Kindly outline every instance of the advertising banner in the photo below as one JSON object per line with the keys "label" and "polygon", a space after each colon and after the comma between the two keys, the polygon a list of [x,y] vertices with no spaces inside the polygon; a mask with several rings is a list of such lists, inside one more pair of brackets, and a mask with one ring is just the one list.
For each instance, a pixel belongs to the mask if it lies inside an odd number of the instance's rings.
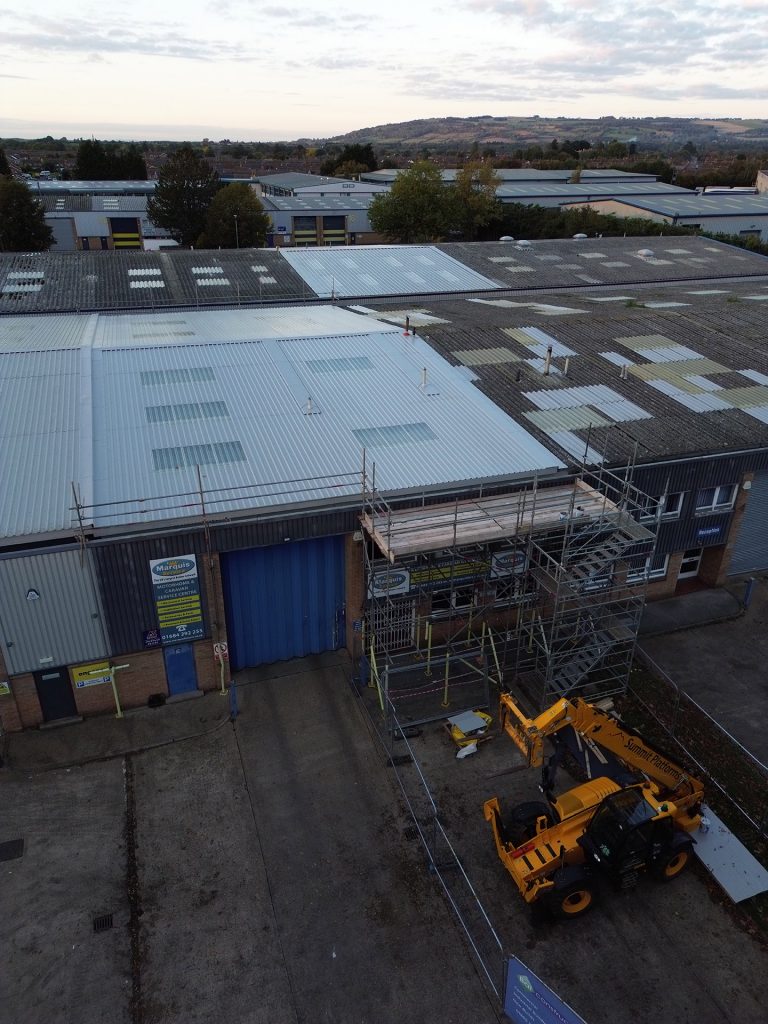
{"label": "advertising banner", "polygon": [[205,637],[196,558],[193,554],[149,561],[150,565],[161,645],[184,643]]}

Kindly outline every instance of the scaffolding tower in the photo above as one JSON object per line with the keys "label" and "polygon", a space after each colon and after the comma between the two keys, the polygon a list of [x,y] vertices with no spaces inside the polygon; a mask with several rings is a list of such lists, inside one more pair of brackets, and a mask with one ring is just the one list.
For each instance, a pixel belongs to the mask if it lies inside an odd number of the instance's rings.
{"label": "scaffolding tower", "polygon": [[631,483],[631,469],[619,475],[602,468],[559,480],[539,482],[511,491],[496,490],[445,503],[424,498],[420,507],[397,507],[380,494],[364,470],[362,516],[367,597],[363,636],[364,658],[383,710],[393,707],[399,721],[416,724],[491,705],[492,691],[506,689],[515,680],[541,709],[560,697],[581,694],[594,698],[621,693],[627,686],[654,550],[660,503],[639,492]]}

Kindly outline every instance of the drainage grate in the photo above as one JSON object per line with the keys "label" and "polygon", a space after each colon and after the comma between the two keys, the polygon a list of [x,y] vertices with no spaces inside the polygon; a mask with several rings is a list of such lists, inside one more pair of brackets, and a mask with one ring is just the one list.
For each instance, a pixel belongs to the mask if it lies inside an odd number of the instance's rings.
{"label": "drainage grate", "polygon": [[16,839],[0,843],[0,862],[3,862],[21,858],[24,852],[24,838]]}
{"label": "drainage grate", "polygon": [[411,841],[416,840],[419,836],[419,832],[417,828],[413,825],[405,828],[403,832],[404,839]]}
{"label": "drainage grate", "polygon": [[97,933],[111,929],[113,926],[113,913],[98,916],[93,919],[93,930]]}

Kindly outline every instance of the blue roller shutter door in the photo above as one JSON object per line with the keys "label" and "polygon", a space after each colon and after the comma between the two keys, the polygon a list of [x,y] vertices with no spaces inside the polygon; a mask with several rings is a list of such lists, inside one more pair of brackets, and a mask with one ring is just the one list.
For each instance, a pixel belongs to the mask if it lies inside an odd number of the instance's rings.
{"label": "blue roller shutter door", "polygon": [[344,537],[331,537],[222,554],[222,569],[231,665],[234,670],[323,652],[344,645]]}

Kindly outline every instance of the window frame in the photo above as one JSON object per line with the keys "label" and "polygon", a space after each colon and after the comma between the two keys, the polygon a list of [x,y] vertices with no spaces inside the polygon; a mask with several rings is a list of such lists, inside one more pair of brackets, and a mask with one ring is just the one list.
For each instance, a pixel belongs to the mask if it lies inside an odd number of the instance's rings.
{"label": "window frame", "polygon": [[663,565],[654,569],[652,566],[653,559],[660,556],[646,556],[643,568],[633,569],[628,569],[626,579],[627,585],[636,585],[645,582],[649,582],[666,578],[668,572],[670,556],[668,552],[663,555]]}
{"label": "window frame", "polygon": [[[656,497],[652,495],[652,501],[657,502],[661,502],[664,498],[664,509],[661,513],[661,521],[670,521],[678,519],[681,517],[684,500],[686,492],[682,491],[680,492],[674,492]],[[656,513],[651,513],[645,509],[641,509],[640,520],[656,520]],[[669,510],[668,507],[671,498],[677,498],[676,507],[674,510]]]}
{"label": "window frame", "polygon": [[[699,490],[696,498],[695,515],[700,516],[725,513],[733,510],[738,492],[738,483],[731,483],[702,488]],[[717,501],[721,491],[730,490],[730,498],[728,502]],[[708,492],[713,492],[712,501],[708,504],[701,504],[702,496]]]}

